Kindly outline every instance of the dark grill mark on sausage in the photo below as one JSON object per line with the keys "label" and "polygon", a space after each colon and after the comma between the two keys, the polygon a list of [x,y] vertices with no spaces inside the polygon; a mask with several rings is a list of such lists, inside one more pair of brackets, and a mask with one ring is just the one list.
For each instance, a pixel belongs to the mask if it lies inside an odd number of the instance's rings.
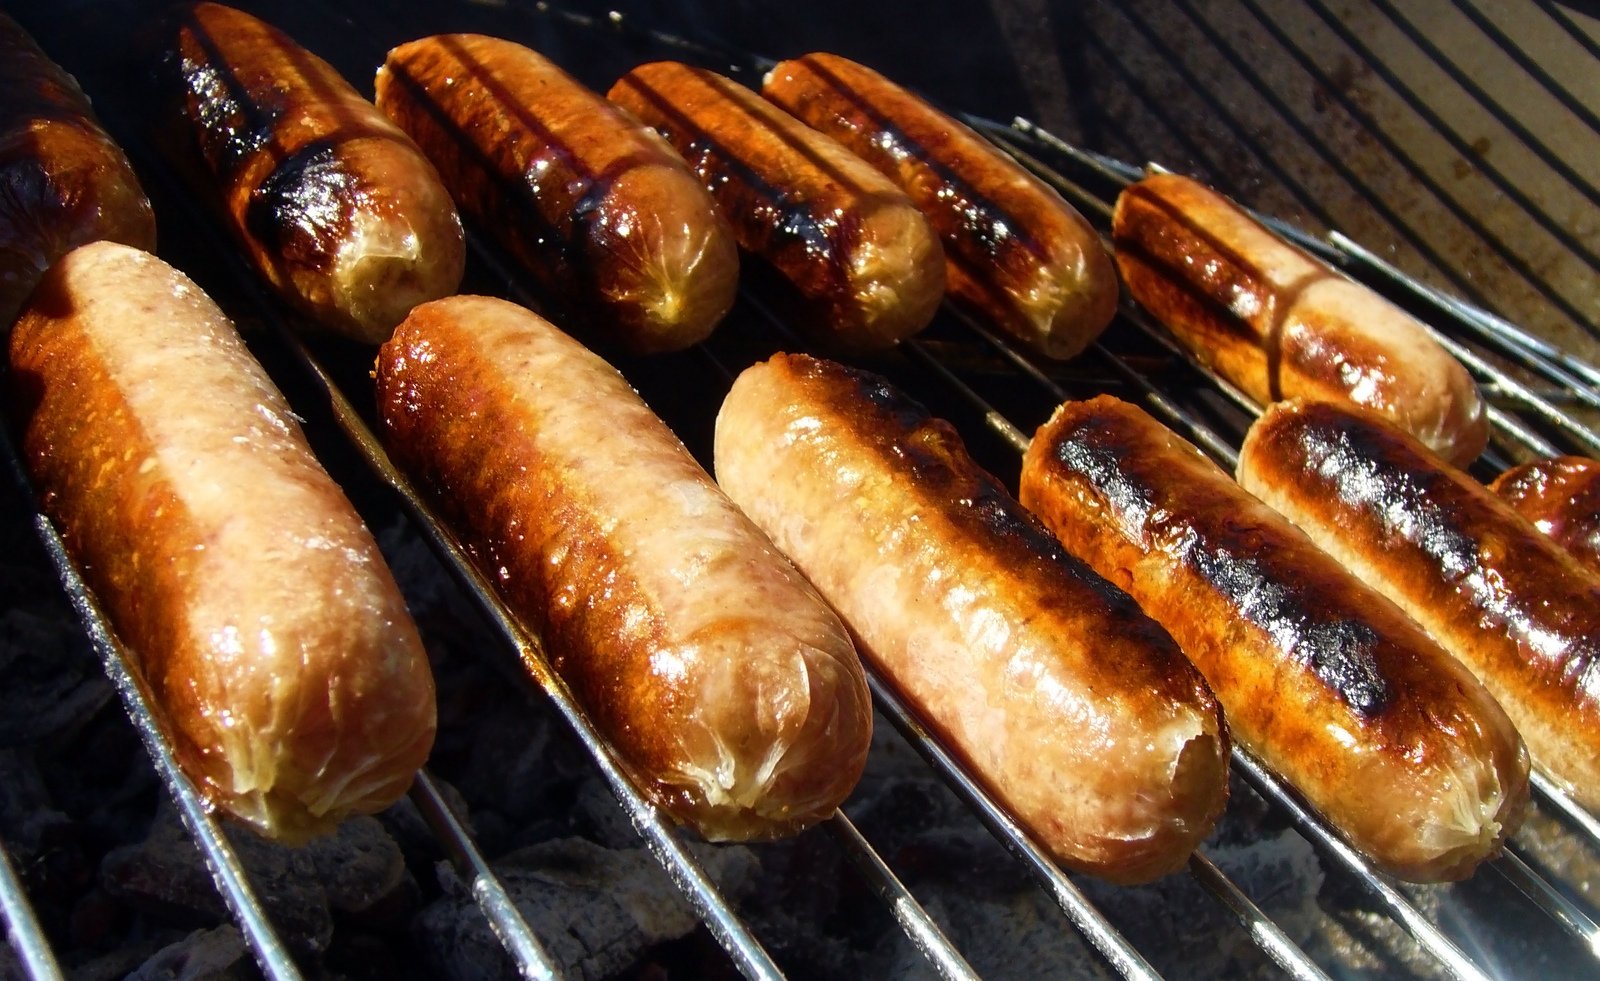
{"label": "dark grill mark on sausage", "polygon": [[273,143],[275,127],[286,111],[275,89],[253,95],[230,68],[215,40],[190,11],[183,17],[183,27],[199,51],[199,58],[178,54],[176,58],[180,84],[194,102],[199,124],[197,134],[201,153],[218,176],[228,181],[257,152]]}
{"label": "dark grill mark on sausage", "polygon": [[358,189],[355,178],[341,164],[336,143],[327,139],[309,142],[283,160],[252,194],[246,216],[247,230],[289,263],[325,272],[335,260],[339,242],[350,225],[349,203]]}

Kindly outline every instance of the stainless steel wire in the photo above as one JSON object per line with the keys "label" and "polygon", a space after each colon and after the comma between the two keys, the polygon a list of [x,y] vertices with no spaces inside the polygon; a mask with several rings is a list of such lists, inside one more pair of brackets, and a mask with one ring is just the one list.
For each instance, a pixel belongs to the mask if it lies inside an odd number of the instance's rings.
{"label": "stainless steel wire", "polygon": [[8,940],[22,967],[32,981],[61,981],[64,976],[38,920],[22,883],[5,848],[0,844],[0,918],[4,918]]}

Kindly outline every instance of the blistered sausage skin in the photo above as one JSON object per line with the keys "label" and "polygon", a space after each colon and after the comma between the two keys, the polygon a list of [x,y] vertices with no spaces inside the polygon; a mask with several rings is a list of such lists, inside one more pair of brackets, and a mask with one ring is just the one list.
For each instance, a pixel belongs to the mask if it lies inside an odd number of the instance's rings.
{"label": "blistered sausage skin", "polygon": [[833,138],[893,180],[929,218],[944,245],[948,294],[1044,355],[1062,360],[1077,355],[1102,333],[1116,312],[1118,287],[1115,269],[1094,228],[1063,198],[974,131],[870,69],[833,54],[814,53],[777,64],[766,76],[762,94],[807,124]]}
{"label": "blistered sausage skin", "polygon": [[1574,456],[1563,456],[1528,463],[1506,470],[1489,485],[1491,489],[1543,532],[1571,553],[1593,573],[1600,574],[1600,461]]}
{"label": "blistered sausage skin", "polygon": [[1105,396],[1062,405],[1036,435],[1024,459],[1019,499],[1054,531],[1068,549],[1132,595],[1144,610],[1165,626],[1207,679],[1222,705],[1233,736],[1301,792],[1353,845],[1395,876],[1421,882],[1463,879],[1519,825],[1528,794],[1528,758],[1521,739],[1498,704],[1470,672],[1437,645],[1395,605],[1353,576],[1283,517],[1254,498],[1201,453],[1133,405]]}
{"label": "blistered sausage skin", "polygon": [[214,184],[226,221],[254,267],[282,297],[326,327],[368,343],[380,343],[414,304],[456,292],[464,271],[465,253],[459,218],[436,172],[414,143],[325,62],[270,25],[240,11],[215,3],[200,3],[181,10],[167,71],[208,177]]}
{"label": "blistered sausage skin", "polygon": [[589,90],[538,53],[506,40],[456,33],[423,38],[392,49],[376,79],[377,105],[415,138],[438,167],[464,213],[496,237],[542,288],[543,297],[608,342],[634,354],[684,349],[708,336],[733,303],[738,281],[738,251],[730,229],[685,163],[658,135]]}
{"label": "blistered sausage skin", "polygon": [[314,458],[291,411],[220,310],[184,275],[139,250],[100,241],[70,252],[47,273],[16,324],[10,343],[11,406],[23,453],[41,501],[132,656],[179,762],[207,799],[268,835],[292,843],[331,829],[344,815],[377,811],[401,797],[431,749],[435,726],[434,687],[422,642],[375,542],[343,494]]}
{"label": "blistered sausage skin", "polygon": [[543,641],[547,655],[647,794],[711,839],[764,839],[790,834],[830,815],[852,790],[863,769],[871,734],[871,706],[860,661],[839,618],[728,498],[611,366],[528,310],[490,297],[457,297],[418,307],[380,352],[377,379],[383,436],[396,460],[429,493],[485,574]]}
{"label": "blistered sausage skin", "polygon": [[1250,429],[1243,447],[1237,477],[1246,488],[1289,518],[1360,577],[1384,592],[1480,678],[1521,732],[1533,762],[1592,810],[1600,806],[1600,580],[1509,506],[1469,476],[1442,463],[1413,437],[1362,411],[1334,404],[1294,401],[1271,406]]}
{"label": "blistered sausage skin", "polygon": [[1349,402],[1386,416],[1452,462],[1462,466],[1479,456],[1489,439],[1486,408],[1472,376],[1413,318],[1369,289],[1354,282],[1274,234],[1230,200],[1187,177],[1153,173],[1120,193],[1112,220],[1115,258],[1129,293],[1201,361],[1263,405],[1282,399],[1300,397]]}
{"label": "blistered sausage skin", "polygon": [[104,238],[149,251],[155,248],[156,229],[152,209],[124,153],[102,128],[77,81],[47,57],[28,34],[11,18],[0,12],[0,332],[10,326],[25,298],[52,262],[79,245]]}
{"label": "blistered sausage skin", "polygon": [[879,377],[806,356],[782,354],[746,369],[733,384],[716,421],[716,476],[728,492],[796,563],[844,618],[863,653],[1038,841],[1061,862],[1118,882],[1144,882],[1180,868],[1226,804],[1229,741],[1217,703],[1201,677],[1166,634],[1122,592],[1067,555],[1058,543],[967,455],[953,429],[893,391]]}
{"label": "blistered sausage skin", "polygon": [[817,133],[740,84],[709,71],[674,62],[658,62],[637,67],[615,83],[607,97],[662,133],[681,152],[729,219],[740,245],[771,263],[816,308],[804,319],[813,322],[823,342],[838,351],[862,351],[890,346],[926,327],[941,301],[945,286],[943,251],[933,230],[919,209],[895,185],[830,138]]}

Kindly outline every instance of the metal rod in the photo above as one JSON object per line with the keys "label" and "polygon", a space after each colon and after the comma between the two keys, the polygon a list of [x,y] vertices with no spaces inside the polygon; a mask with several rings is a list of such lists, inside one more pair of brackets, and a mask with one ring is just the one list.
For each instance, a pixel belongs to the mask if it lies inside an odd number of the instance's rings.
{"label": "metal rod", "polygon": [[1600,959],[1600,927],[1581,909],[1531,868],[1513,848],[1508,846],[1489,865],[1505,878],[1531,901],[1571,934],[1582,942],[1592,956]]}
{"label": "metal rod", "polygon": [[1190,856],[1189,871],[1201,885],[1233,913],[1255,942],[1276,964],[1292,977],[1304,981],[1327,981],[1328,975],[1324,972],[1204,854],[1198,850]]}
{"label": "metal rod", "polygon": [[63,981],[64,977],[48,941],[43,932],[21,882],[4,847],[0,844],[0,913],[5,920],[8,940],[31,981]]}
{"label": "metal rod", "polygon": [[1564,818],[1587,836],[1591,845],[1600,847],[1600,820],[1574,800],[1536,767],[1530,774],[1531,785],[1542,802],[1549,805]]}

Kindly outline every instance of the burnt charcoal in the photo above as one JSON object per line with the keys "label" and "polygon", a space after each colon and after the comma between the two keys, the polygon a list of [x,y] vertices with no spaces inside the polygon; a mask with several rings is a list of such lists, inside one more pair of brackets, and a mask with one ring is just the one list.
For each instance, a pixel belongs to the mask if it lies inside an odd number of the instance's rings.
{"label": "burnt charcoal", "polygon": [[124,981],[143,964],[164,949],[183,940],[185,931],[169,928],[157,928],[132,935],[119,946],[106,952],[90,955],[81,950],[66,952],[61,965],[72,981]]}
{"label": "burnt charcoal", "polygon": [[303,854],[309,861],[332,910],[346,914],[371,913],[393,897],[417,894],[416,885],[407,869],[399,846],[373,817],[358,816],[343,822],[336,833],[315,839],[304,847]]}
{"label": "burnt charcoal", "polygon": [[[643,849],[612,850],[582,839],[568,837],[523,849],[492,863],[516,905],[557,966],[571,978],[597,979],[611,977],[641,960],[655,946],[687,936],[697,927],[696,919],[657,862]],[[415,925],[420,944],[428,951],[433,969],[442,977],[460,979],[515,978],[518,971],[495,938],[469,890],[446,864],[439,867],[446,895],[423,911]],[[737,846],[697,846],[693,850],[706,871],[730,899],[740,896],[753,880],[757,863],[751,850]]]}
{"label": "burnt charcoal", "polygon": [[247,981],[258,976],[240,932],[230,924],[215,929],[197,931],[161,950],[129,975],[127,981]]}
{"label": "burnt charcoal", "polygon": [[44,740],[92,715],[113,698],[113,690],[79,627],[69,618],[46,616],[19,607],[7,609],[0,617],[0,746],[11,746]]}

